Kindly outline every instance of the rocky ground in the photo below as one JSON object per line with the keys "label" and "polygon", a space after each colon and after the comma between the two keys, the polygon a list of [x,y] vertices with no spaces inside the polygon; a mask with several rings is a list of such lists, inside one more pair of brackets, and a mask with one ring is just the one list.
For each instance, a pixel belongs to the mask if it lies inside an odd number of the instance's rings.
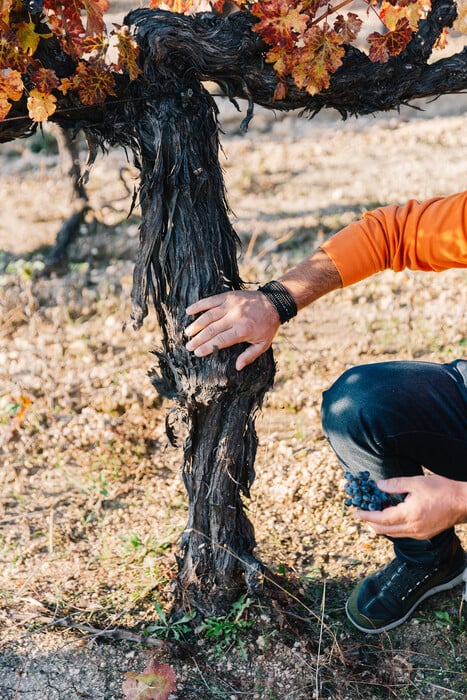
{"label": "rocky ground", "polygon": [[[444,700],[467,697],[466,621],[460,588],[424,603],[409,623],[385,635],[367,638],[347,624],[343,607],[354,582],[389,559],[389,545],[353,519],[344,505],[341,472],[322,435],[319,418],[320,394],[346,368],[360,363],[412,358],[445,362],[467,353],[466,271],[431,274],[386,272],[316,303],[279,332],[274,348],[279,373],[258,420],[260,447],[256,462],[257,476],[249,505],[261,557],[285,582],[281,602],[260,608],[257,601],[242,600],[242,626],[219,621],[220,635],[214,642],[201,633],[192,638],[182,622],[177,629],[160,611],[169,609],[179,535],[185,524],[186,504],[180,476],[180,454],[168,445],[163,426],[169,404],[158,399],[146,376],[160,335],[153,315],[139,333],[120,330],[128,316],[132,269],[137,247],[139,211],[127,216],[135,173],[118,150],[97,160],[88,185],[93,211],[70,251],[70,262],[65,273],[42,276],[44,257],[69,209],[69,193],[50,137],[2,146],[0,186],[3,205],[0,223],[0,561],[1,622],[0,695],[7,700],[121,699],[124,673],[141,669],[151,657],[170,663],[178,677],[174,700],[254,698],[273,700],[400,698]],[[276,116],[259,111],[245,137],[238,133],[241,116],[221,101],[223,163],[234,224],[244,244],[240,271],[251,284],[273,278],[334,231],[376,205],[451,193],[467,187],[467,100],[460,95],[397,114],[341,122],[331,113],[309,121],[297,116]],[[467,547],[467,528],[458,528]]]}

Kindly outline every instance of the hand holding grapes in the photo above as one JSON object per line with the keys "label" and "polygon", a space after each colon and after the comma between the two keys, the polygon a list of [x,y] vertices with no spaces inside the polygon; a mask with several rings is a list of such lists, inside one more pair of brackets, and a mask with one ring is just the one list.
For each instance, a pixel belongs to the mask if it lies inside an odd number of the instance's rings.
{"label": "hand holding grapes", "polygon": [[380,511],[370,511],[358,509],[355,515],[370,524],[376,533],[398,538],[407,537],[418,539],[428,539],[456,524],[467,521],[467,483],[456,481],[437,475],[420,476],[393,478],[378,482],[377,486],[387,494],[406,494],[405,500],[397,505],[388,507]]}

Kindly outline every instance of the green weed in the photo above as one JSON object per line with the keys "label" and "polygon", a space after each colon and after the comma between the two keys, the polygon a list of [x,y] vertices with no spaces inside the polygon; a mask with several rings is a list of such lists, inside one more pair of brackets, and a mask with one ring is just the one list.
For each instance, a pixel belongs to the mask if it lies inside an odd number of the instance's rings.
{"label": "green weed", "polygon": [[214,650],[216,654],[220,655],[226,652],[229,648],[236,646],[243,655],[245,655],[245,644],[242,638],[243,633],[254,624],[254,620],[248,620],[243,616],[253,603],[253,599],[243,595],[239,600],[233,603],[230,612],[225,616],[214,616],[205,619],[201,627],[201,632],[206,638],[215,642]]}
{"label": "green weed", "polygon": [[177,641],[183,641],[192,631],[190,623],[194,616],[194,613],[188,612],[176,620],[166,613],[158,603],[154,603],[154,607],[158,615],[158,620],[145,628],[145,633],[149,635],[152,634],[162,639],[171,639]]}

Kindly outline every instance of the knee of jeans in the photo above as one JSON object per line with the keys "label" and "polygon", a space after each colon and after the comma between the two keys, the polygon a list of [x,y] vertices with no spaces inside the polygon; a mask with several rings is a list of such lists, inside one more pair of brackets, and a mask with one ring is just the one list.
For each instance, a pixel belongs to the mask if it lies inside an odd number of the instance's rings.
{"label": "knee of jeans", "polygon": [[374,411],[374,405],[364,372],[359,366],[346,371],[328,390],[323,393],[322,406],[322,424],[324,432],[331,445],[337,440],[350,439],[359,435],[362,431],[362,424],[367,423]]}

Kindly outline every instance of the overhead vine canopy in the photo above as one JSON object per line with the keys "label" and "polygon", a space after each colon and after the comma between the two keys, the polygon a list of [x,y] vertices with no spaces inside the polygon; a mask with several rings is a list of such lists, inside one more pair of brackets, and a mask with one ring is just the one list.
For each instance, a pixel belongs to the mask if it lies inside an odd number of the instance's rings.
{"label": "overhead vine canopy", "polygon": [[[467,0],[374,0],[361,0],[358,13],[352,0],[268,0],[228,2],[229,17],[223,0],[149,0],[148,8],[159,6],[177,13],[170,18],[163,12],[133,11],[125,24],[108,26],[106,14],[112,4],[107,0],[0,0],[0,122],[25,115],[30,122],[60,121],[59,111],[77,105],[91,108],[90,113],[105,103],[112,108],[134,80],[141,75],[140,48],[148,34],[148,21],[152,32],[161,32],[156,46],[160,58],[164,41],[166,45],[164,60],[168,57],[169,48],[178,52],[185,62],[192,58],[190,70],[199,71],[201,78],[217,79],[224,84],[228,93],[277,108],[335,106],[343,112],[365,111],[352,103],[351,94],[365,94],[366,111],[391,108],[401,101],[422,95],[460,90],[466,87],[466,49],[454,58],[427,65],[433,51],[449,43],[449,27],[455,32],[467,32]],[[409,87],[406,91],[393,90],[392,102],[382,96],[389,91],[381,83],[390,81]],[[372,97],[367,78],[374,75],[373,85],[379,84],[380,103]],[[146,47],[155,59],[154,36]],[[4,138],[15,137],[15,131],[2,128]],[[242,79],[236,75],[236,65],[242,68]],[[378,30],[374,31],[374,18],[378,19]],[[200,56],[193,54],[194,45]]]}

